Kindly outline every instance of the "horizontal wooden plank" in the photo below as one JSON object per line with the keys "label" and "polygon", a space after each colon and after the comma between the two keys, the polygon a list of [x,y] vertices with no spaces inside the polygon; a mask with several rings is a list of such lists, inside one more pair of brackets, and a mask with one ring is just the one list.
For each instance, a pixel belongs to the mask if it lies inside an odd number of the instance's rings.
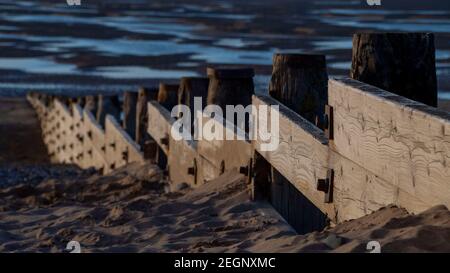
{"label": "horizontal wooden plank", "polygon": [[[253,154],[253,147],[247,135],[227,120],[217,116],[213,118],[207,115],[204,115],[202,121],[203,125],[207,124],[213,128],[215,132],[221,132],[222,136],[228,135],[233,137],[232,139],[218,140],[214,139],[210,140],[202,138],[197,141],[197,149],[198,153],[211,163],[215,168],[224,171],[234,169],[239,169],[239,167],[248,165],[248,163]],[[237,133],[236,129],[240,131],[240,135],[246,135],[245,139],[238,139]]]}
{"label": "horizontal wooden plank", "polygon": [[192,186],[198,185],[198,178],[197,173],[188,173],[188,168],[200,168],[199,162],[196,161],[197,153],[195,144],[193,141],[181,140],[175,140],[170,134],[169,141],[169,152],[168,157],[169,175],[171,182],[175,184],[182,183],[187,183]]}
{"label": "horizontal wooden plank", "polygon": [[397,188],[392,198],[393,202],[413,212],[419,212],[429,207],[439,204],[444,204],[450,207],[450,114],[363,83],[346,78],[329,80],[329,104],[333,107],[334,117],[334,139],[329,146],[339,154],[349,159],[378,177],[393,184]]}
{"label": "horizontal wooden plank", "polygon": [[[324,203],[324,193],[320,192],[316,190],[318,179],[323,179],[327,177],[328,163],[328,151],[327,140],[322,131],[317,128],[308,121],[274,99],[269,97],[261,96],[253,96],[253,104],[257,107],[264,105],[268,106],[273,105],[279,105],[279,111],[277,111],[279,116],[279,145],[277,149],[273,151],[265,151],[261,149],[261,144],[265,143],[258,137],[253,142],[253,147],[257,151],[277,170],[287,179],[313,203],[332,219],[336,213],[334,204]],[[260,121],[269,123],[272,114],[271,110],[267,116],[267,119],[260,117]]]}
{"label": "horizontal wooden plank", "polygon": [[93,167],[98,170],[105,170],[107,162],[106,163],[105,146],[105,133],[90,111],[84,108],[83,113],[84,134],[83,143],[83,152],[84,150],[83,166],[88,167]]}
{"label": "horizontal wooden plank", "polygon": [[[279,117],[280,143],[277,151],[265,152],[258,148],[258,140],[253,142],[257,151],[277,170],[335,223],[358,218],[391,204],[403,205],[409,208],[425,208],[424,203],[416,197],[409,194],[398,187],[395,183],[385,180],[336,152],[332,149],[332,145],[328,146],[329,142],[324,136],[323,132],[280,103]],[[333,204],[324,204],[324,194],[316,190],[317,179],[325,178],[327,169],[334,169],[334,175]],[[280,102],[268,97],[255,96],[253,101],[254,105],[276,105]]]}
{"label": "horizontal wooden plank", "polygon": [[334,222],[339,223],[343,221],[354,219],[364,216],[392,204],[404,207],[410,211],[414,211],[429,208],[416,197],[405,192],[393,183],[385,180],[348,159],[338,154],[330,148],[329,168],[334,170],[334,192],[333,201],[335,205],[335,214],[331,218]]}
{"label": "horizontal wooden plank", "polygon": [[143,155],[138,144],[136,144],[126,132],[125,132],[112,115],[107,115],[105,121],[105,135],[106,155],[107,167],[105,168],[105,172],[108,173],[113,170],[120,167],[132,162],[139,162],[143,163],[144,161]]}
{"label": "horizontal wooden plank", "polygon": [[[85,125],[84,123],[83,110],[79,104],[72,104],[73,122],[71,128],[71,137],[70,135],[72,154],[72,159],[73,159],[72,163],[79,165],[81,168],[85,168],[92,167],[91,164],[87,164],[88,162],[88,155],[85,150],[84,141],[88,141],[86,135]],[[82,135],[82,140],[78,137]]]}
{"label": "horizontal wooden plank", "polygon": [[66,105],[56,98],[54,101],[54,108],[56,112],[57,123],[56,124],[57,136],[56,140],[57,144],[56,151],[59,163],[71,163],[71,159],[72,155],[70,148],[70,144],[71,132],[70,128],[73,122],[72,114]]}
{"label": "horizontal wooden plank", "polygon": [[169,148],[167,144],[163,143],[163,139],[169,139],[170,132],[172,125],[175,121],[175,119],[171,117],[170,112],[159,104],[159,103],[155,101],[149,102],[147,107],[148,115],[148,126],[147,131],[150,136],[156,141],[159,146],[164,152],[167,156],[169,152]]}

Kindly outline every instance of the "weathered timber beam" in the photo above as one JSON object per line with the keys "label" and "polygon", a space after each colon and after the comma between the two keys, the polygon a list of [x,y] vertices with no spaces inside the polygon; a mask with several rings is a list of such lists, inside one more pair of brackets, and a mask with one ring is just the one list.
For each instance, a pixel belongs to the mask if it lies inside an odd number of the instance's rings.
{"label": "weathered timber beam", "polygon": [[[368,214],[390,204],[395,204],[404,208],[411,212],[420,212],[432,206],[420,199],[418,195],[401,186],[394,178],[390,180],[369,166],[377,163],[376,159],[363,158],[359,159],[353,155],[340,149],[343,141],[347,149],[354,148],[354,154],[365,154],[365,144],[352,137],[357,130],[353,129],[352,121],[342,119],[340,112],[344,109],[354,109],[357,105],[364,109],[368,107],[360,104],[362,100],[343,103],[339,105],[333,103],[335,99],[334,90],[336,85],[330,80],[330,102],[334,108],[335,140],[327,140],[322,131],[286,107],[281,104],[279,113],[280,139],[280,145],[276,151],[261,151],[259,146],[262,142],[257,139],[253,143],[255,150],[259,153],[282,175],[287,179],[335,223],[358,218]],[[327,178],[327,170],[333,170],[333,198],[332,203],[324,203],[324,193],[317,190],[317,180]],[[268,97],[254,96],[254,105],[276,105],[277,101]],[[343,98],[351,98],[350,91],[343,96]],[[354,118],[362,121],[361,115],[356,114]],[[356,120],[354,124],[360,124]],[[368,157],[374,157],[373,153]],[[345,136],[345,140],[340,140]]]}
{"label": "weathered timber beam", "polygon": [[[333,220],[335,213],[335,207],[333,203],[324,203],[324,193],[317,190],[317,180],[327,178],[328,164],[328,139],[324,136],[323,132],[314,125],[274,99],[269,97],[255,95],[253,98],[253,105],[257,107],[261,105],[279,105],[279,137],[272,136],[274,141],[279,143],[278,148],[272,151],[266,151],[261,149],[261,145],[267,143],[258,137],[252,142],[254,149],[268,161],[272,166],[301,192],[316,206],[325,213]],[[274,109],[268,112],[266,121],[263,116],[259,117],[263,123],[270,124]]]}
{"label": "weathered timber beam", "polygon": [[330,79],[329,84],[329,103],[333,108],[334,122],[334,139],[331,143],[332,149],[384,180],[394,184],[398,187],[399,193],[394,196],[394,202],[413,212],[420,212],[424,206],[409,206],[403,203],[400,196],[402,192],[418,199],[429,207],[439,204],[450,205],[450,114],[372,86],[347,78],[341,79]]}
{"label": "weathered timber beam", "polygon": [[[83,168],[89,167],[91,166],[86,166],[85,162],[86,156],[84,149],[83,140],[80,139],[79,136],[86,138],[85,133],[85,129],[83,119],[83,110],[79,104],[76,103],[71,105],[73,116],[72,123],[70,127],[69,144],[70,154],[71,152],[70,162],[78,165]],[[82,154],[85,156],[81,157],[78,155]]]}
{"label": "weathered timber beam", "polygon": [[136,130],[135,137],[136,143],[140,145],[142,149],[144,154],[144,158],[150,160],[155,160],[157,147],[154,140],[149,136],[147,132],[148,124],[148,113],[147,106],[148,102],[157,99],[158,92],[158,88],[140,88],[138,92],[138,99],[136,107]]}
{"label": "weathered timber beam", "polygon": [[144,158],[139,146],[133,140],[121,127],[113,116],[107,114],[105,122],[105,146],[106,148],[105,153],[106,157],[107,165],[105,169],[105,173],[108,173],[120,167],[132,162],[144,162]]}
{"label": "weathered timber beam", "polygon": [[[215,132],[221,132],[220,134],[226,139],[210,139],[203,137],[197,141],[197,150],[199,154],[207,160],[217,169],[222,173],[229,170],[247,166],[252,155],[252,146],[247,134],[233,124],[229,121],[217,116],[212,118],[206,114],[204,114],[201,125],[209,124],[208,127],[213,127]],[[244,139],[238,137],[237,131],[239,135],[244,137]]]}
{"label": "weathered timber beam", "polygon": [[59,99],[54,99],[54,106],[56,113],[56,120],[57,120],[55,129],[57,134],[56,137],[56,147],[57,159],[59,163],[70,163],[70,158],[72,155],[69,149],[70,143],[70,132],[71,134],[70,127],[73,122],[72,114],[65,103],[60,101]]}
{"label": "weathered timber beam", "polygon": [[155,101],[152,101],[147,104],[148,115],[147,131],[150,136],[154,139],[165,154],[168,155],[169,151],[169,139],[171,127],[175,120],[176,119],[172,118],[170,112]]}
{"label": "weathered timber beam", "polygon": [[83,114],[83,119],[85,134],[85,138],[83,142],[83,150],[86,152],[84,160],[86,166],[94,167],[96,170],[104,171],[107,165],[105,151],[106,150],[105,139],[105,133],[103,129],[94,117],[91,111],[87,109],[84,109]]}

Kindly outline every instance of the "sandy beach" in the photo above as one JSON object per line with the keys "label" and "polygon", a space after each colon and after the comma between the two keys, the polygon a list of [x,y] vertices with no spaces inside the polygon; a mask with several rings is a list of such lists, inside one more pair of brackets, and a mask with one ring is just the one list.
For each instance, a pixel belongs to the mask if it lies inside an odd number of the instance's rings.
{"label": "sandy beach", "polygon": [[185,188],[169,190],[167,182],[162,179],[162,173],[157,167],[150,165],[130,165],[107,176],[93,175],[74,168],[62,178],[45,179],[34,185],[22,183],[0,190],[0,252],[65,252],[67,242],[75,240],[80,243],[83,252],[290,252],[368,252],[366,247],[369,241],[379,241],[382,252],[450,252],[450,213],[445,206],[434,207],[418,215],[410,215],[402,208],[388,207],[359,219],[343,223],[335,227],[299,236],[278,214],[267,202],[253,202],[249,200],[248,187],[243,176],[232,172],[196,189]]}
{"label": "sandy beach", "polygon": [[[246,176],[220,162],[207,162],[217,178],[197,183],[197,160],[203,154],[193,158],[185,172],[194,180],[195,188],[183,183],[175,185],[167,178],[169,171],[145,160],[140,147],[135,149],[145,163],[132,163],[119,168],[116,164],[129,161],[131,153],[103,134],[99,144],[67,158],[99,153],[100,168],[111,172],[105,175],[90,165],[86,169],[70,164],[51,164],[36,114],[24,96],[29,91],[75,97],[96,94],[121,94],[126,91],[134,92],[143,87],[155,87],[162,83],[179,83],[179,78],[205,76],[206,66],[253,68],[256,75],[253,79],[256,95],[267,94],[272,70],[272,56],[279,52],[326,54],[326,70],[329,77],[349,75],[352,55],[352,34],[360,32],[435,32],[435,57],[439,103],[438,108],[450,112],[450,7],[441,1],[400,1],[388,3],[379,9],[372,9],[355,1],[283,0],[276,4],[272,1],[156,1],[98,1],[69,9],[60,0],[14,1],[0,0],[0,185],[0,253],[21,252],[68,253],[67,244],[72,241],[79,241],[82,253],[303,253],[308,252],[365,253],[373,251],[371,244],[380,246],[375,251],[389,253],[450,252],[450,209],[434,201],[425,211],[415,214],[394,205],[386,206],[392,199],[375,208],[384,207],[360,218],[329,225],[323,230],[301,235],[285,220],[269,201],[251,201],[251,186]],[[423,121],[434,134],[429,138],[409,132],[395,139],[395,145],[379,144],[378,135],[372,151],[386,150],[391,163],[397,159],[406,163],[403,173],[390,166],[377,173],[360,163],[369,157],[356,149],[356,159],[339,154],[347,163],[346,168],[356,174],[345,181],[362,182],[354,195],[340,195],[356,204],[358,214],[368,191],[368,200],[376,199],[384,193],[398,197],[401,184],[413,183],[407,194],[413,196],[419,189],[427,195],[428,182],[447,186],[448,171],[447,124],[437,129]],[[295,167],[291,156],[303,156],[313,168],[288,174],[307,176],[309,190],[337,169],[328,164],[331,159],[328,138],[319,145],[315,141],[300,145],[307,153],[286,149],[287,163]],[[395,123],[390,116],[384,124],[379,121],[372,133],[388,127],[393,129],[381,138],[396,137],[397,127],[413,128],[410,123]],[[80,129],[77,142],[57,146],[58,152],[90,138],[94,144],[92,127]],[[306,129],[286,118],[287,134]],[[170,137],[161,134],[158,159],[162,158],[161,146],[170,146]],[[307,157],[317,150],[307,148],[317,144],[321,161]],[[121,121],[118,117],[116,135],[123,140]],[[251,169],[250,155],[238,168]],[[426,165],[427,173],[416,173],[415,165]],[[448,199],[445,191],[435,190],[440,201]],[[288,184],[303,194],[299,186],[295,177]],[[304,206],[295,206],[302,211],[302,220],[309,219]],[[291,204],[284,210],[298,217]],[[425,161],[427,147],[435,157]],[[379,175],[389,167],[395,175]],[[320,199],[320,205],[326,206],[334,201]],[[60,123],[51,127],[59,139],[58,127]],[[356,145],[366,144],[364,134]],[[279,199],[297,200],[288,194]],[[120,156],[111,164],[111,154]],[[363,132],[367,121],[361,116]],[[355,184],[338,189],[344,192]],[[385,178],[389,184],[376,184]],[[124,109],[119,109],[118,116],[124,115]],[[76,127],[75,122],[62,125]],[[416,189],[417,176],[421,179]]]}
{"label": "sandy beach", "polygon": [[[1,140],[4,144],[9,139],[17,140],[16,150],[34,156],[29,158],[17,153],[8,153],[9,164],[2,163],[0,171],[2,182],[0,186],[0,252],[66,252],[67,242],[74,240],[80,242],[83,252],[368,252],[367,243],[374,240],[380,243],[382,252],[450,252],[450,213],[445,206],[437,206],[417,215],[410,215],[404,209],[393,206],[381,209],[368,216],[327,228],[323,231],[300,235],[281,217],[269,203],[261,201],[256,202],[250,201],[249,186],[244,176],[234,172],[228,172],[211,182],[194,189],[184,186],[173,187],[157,166],[149,164],[132,164],[117,170],[109,175],[103,176],[90,169],[84,171],[72,165],[49,165],[43,151],[39,157],[31,150],[41,149],[40,130],[30,106],[20,99],[1,101],[9,107],[10,112],[2,114],[2,127],[8,125],[11,133]],[[21,121],[12,128],[10,116],[20,116]],[[21,138],[23,130],[33,134],[34,138]]]}

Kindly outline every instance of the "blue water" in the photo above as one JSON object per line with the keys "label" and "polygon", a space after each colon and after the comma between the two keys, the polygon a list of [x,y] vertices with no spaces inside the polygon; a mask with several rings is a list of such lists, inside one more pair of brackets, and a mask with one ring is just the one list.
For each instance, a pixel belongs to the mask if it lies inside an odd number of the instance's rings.
{"label": "blue water", "polygon": [[[243,65],[265,67],[265,73],[269,73],[273,53],[288,50],[300,52],[318,52],[327,54],[327,60],[332,73],[348,74],[352,45],[351,34],[358,31],[387,31],[434,32],[439,41],[436,53],[438,76],[444,86],[442,94],[450,90],[449,83],[450,43],[450,10],[437,9],[417,10],[372,8],[362,5],[360,1],[331,1],[309,0],[312,4],[303,9],[299,0],[298,9],[292,10],[288,8],[280,13],[272,14],[272,2],[249,0],[245,2],[233,1],[200,1],[195,4],[186,3],[170,6],[168,1],[149,1],[145,9],[126,9],[109,13],[93,3],[85,3],[80,7],[68,7],[63,1],[43,4],[39,1],[16,1],[0,0],[0,48],[2,52],[21,50],[23,55],[17,54],[10,56],[4,53],[0,58],[0,69],[18,71],[29,74],[68,75],[85,75],[103,77],[111,79],[167,79],[199,75],[197,68],[207,63],[212,64]],[[60,60],[75,56],[81,52],[112,58],[124,56],[145,57],[156,57],[177,54],[183,55],[179,60],[173,59],[147,64],[102,64],[87,69],[73,61],[64,62]],[[94,26],[105,31],[121,31],[115,38],[98,38],[94,35],[71,34],[76,28]],[[31,33],[24,28],[30,24],[50,28],[64,28],[68,30],[51,35],[47,32],[36,31]],[[268,74],[258,77],[258,84],[267,82]],[[3,88],[10,84],[3,79]],[[154,35],[148,39],[141,35]],[[109,2],[105,0],[103,5],[107,6]],[[280,3],[277,8],[284,6]],[[297,29],[302,29],[306,34]]]}

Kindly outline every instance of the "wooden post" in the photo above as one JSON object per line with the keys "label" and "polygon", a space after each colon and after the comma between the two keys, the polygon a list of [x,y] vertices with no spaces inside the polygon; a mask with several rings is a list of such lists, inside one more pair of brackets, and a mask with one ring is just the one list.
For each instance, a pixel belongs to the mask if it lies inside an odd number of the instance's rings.
{"label": "wooden post", "polygon": [[202,106],[205,107],[207,103],[208,90],[209,80],[208,78],[196,77],[185,77],[181,79],[178,94],[178,104],[182,104],[188,106],[191,112],[191,125],[192,123],[191,131],[193,134],[194,130],[194,122],[196,115],[194,112],[194,97],[202,97]]}
{"label": "wooden post", "polygon": [[136,129],[136,108],[138,96],[138,92],[125,92],[123,98],[123,122],[122,126],[123,128],[129,135],[132,139],[135,139]]}
{"label": "wooden post", "polygon": [[[325,55],[287,54],[275,54],[273,58],[273,72],[269,90],[270,95],[311,122],[321,125],[325,110],[325,105],[327,101],[328,90],[327,89],[328,77],[326,69]],[[270,202],[279,213],[292,225],[295,230],[301,234],[323,229],[326,224],[326,216],[316,207],[299,191],[278,171],[270,166],[270,174],[266,178],[270,183]],[[255,158],[255,164],[258,165],[258,158]]]}
{"label": "wooden post", "polygon": [[250,68],[233,69],[231,68],[219,68],[207,67],[207,74],[209,78],[209,83],[207,103],[208,105],[213,104],[220,106],[225,112],[225,105],[237,105],[241,104],[245,106],[251,104],[251,99],[254,92],[254,85],[253,80],[254,74],[254,70]]}
{"label": "wooden post", "polygon": [[253,201],[261,200],[270,201],[270,195],[271,181],[269,180],[270,176],[271,168],[270,163],[265,160],[258,152],[254,151],[252,160],[252,164],[251,168],[253,173],[251,179],[251,197]]}
{"label": "wooden post", "polygon": [[[207,73],[209,80],[207,103],[209,105],[213,104],[221,107],[225,118],[231,121],[230,117],[226,117],[226,105],[242,105],[245,107],[252,103],[252,96],[254,93],[254,85],[253,80],[254,74],[254,70],[250,68],[219,68],[207,67]],[[248,131],[249,127],[248,117],[245,121],[245,128],[240,128]],[[237,120],[233,123],[237,126]]]}
{"label": "wooden post", "polygon": [[86,100],[85,102],[85,97],[77,97],[76,101],[74,102],[76,103],[82,108],[84,107]]}
{"label": "wooden post", "polygon": [[98,97],[93,95],[89,95],[85,97],[85,101],[84,110],[85,108],[88,112],[89,111],[95,116],[97,112],[98,101]]}
{"label": "wooden post", "polygon": [[273,72],[269,87],[269,93],[270,95],[308,120],[313,123],[322,124],[324,111],[327,100],[327,85],[328,77],[326,67],[326,60],[324,55],[290,54],[274,54],[273,59]]}
{"label": "wooden post", "polygon": [[161,105],[170,111],[171,111],[173,107],[177,105],[178,101],[178,93],[179,85],[175,84],[172,84],[160,83],[159,88],[157,100]]}
{"label": "wooden post", "polygon": [[104,128],[106,115],[111,115],[118,121],[120,121],[120,114],[121,112],[119,99],[118,95],[99,95],[98,100],[98,105],[96,118],[100,125]]}
{"label": "wooden post", "polygon": [[136,107],[136,129],[135,138],[136,142],[140,145],[142,150],[144,154],[144,158],[147,159],[154,160],[156,155],[156,144],[147,133],[148,120],[147,111],[147,105],[149,101],[157,99],[158,89],[156,88],[139,88],[138,95]]}
{"label": "wooden post", "polygon": [[434,35],[430,33],[360,33],[353,36],[353,43],[352,66],[350,74],[352,78],[368,84],[376,86],[385,90],[434,107],[437,107],[437,85],[435,61],[435,54]]}
{"label": "wooden post", "polygon": [[81,107],[83,107],[85,103],[85,98],[83,97],[68,97],[67,102],[68,100],[68,106],[71,106],[73,104],[77,104]]}

